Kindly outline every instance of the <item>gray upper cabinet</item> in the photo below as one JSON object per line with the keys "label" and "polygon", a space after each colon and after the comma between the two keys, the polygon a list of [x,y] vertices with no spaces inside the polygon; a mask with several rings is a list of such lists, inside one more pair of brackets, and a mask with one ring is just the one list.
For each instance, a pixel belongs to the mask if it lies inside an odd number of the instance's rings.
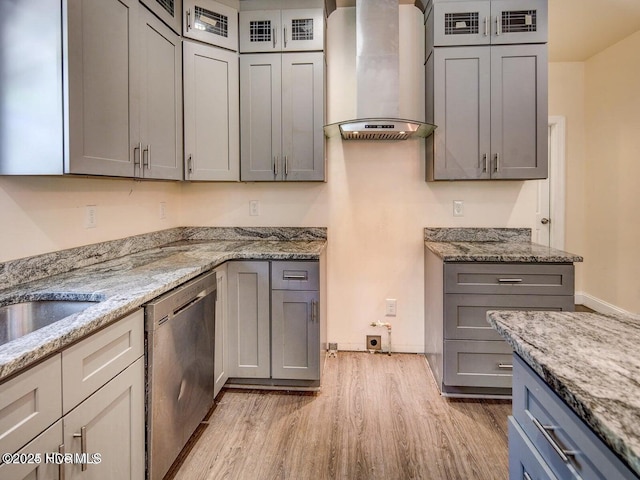
{"label": "gray upper cabinet", "polygon": [[178,180],[182,179],[182,151],[183,147],[182,126],[182,43],[180,37],[168,28],[149,11],[141,8],[141,27],[140,36],[141,58],[140,136],[142,144],[141,156],[141,178],[169,179]]}
{"label": "gray upper cabinet", "polygon": [[547,0],[520,0],[464,1],[434,0],[432,14],[427,17],[427,27],[431,33],[427,43],[431,46],[451,46],[530,43],[547,43]]}
{"label": "gray upper cabinet", "polygon": [[238,14],[237,10],[214,0],[184,0],[183,29],[183,37],[192,39],[224,48],[234,51],[238,51]]}
{"label": "gray upper cabinet", "polygon": [[269,52],[320,51],[324,49],[324,14],[322,8],[313,9],[261,10],[240,11],[240,53]]}
{"label": "gray upper cabinet", "polygon": [[240,55],[241,160],[241,180],[246,181],[323,181],[325,177],[324,146],[323,126],[324,122],[324,54],[320,52],[275,55],[271,54]]}
{"label": "gray upper cabinet", "polygon": [[239,93],[238,88],[239,76],[238,57],[236,53],[211,46],[184,40],[184,89],[185,179],[197,181],[239,181],[239,171],[240,139],[239,132]]}
{"label": "gray upper cabinet", "polygon": [[139,0],[144,4],[159,18],[170,27],[175,33],[181,34],[182,12],[182,4],[183,0]]}
{"label": "gray upper cabinet", "polygon": [[426,119],[439,127],[427,141],[427,180],[518,179],[547,178],[547,46],[543,44],[522,45],[435,48],[426,63]]}

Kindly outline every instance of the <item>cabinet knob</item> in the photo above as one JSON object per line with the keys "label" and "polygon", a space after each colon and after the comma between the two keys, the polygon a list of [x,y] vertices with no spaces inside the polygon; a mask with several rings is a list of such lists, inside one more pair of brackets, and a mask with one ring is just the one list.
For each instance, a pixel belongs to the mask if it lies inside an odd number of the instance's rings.
{"label": "cabinet knob", "polygon": [[542,224],[546,225],[550,223],[550,219],[548,218],[542,218],[541,221]]}

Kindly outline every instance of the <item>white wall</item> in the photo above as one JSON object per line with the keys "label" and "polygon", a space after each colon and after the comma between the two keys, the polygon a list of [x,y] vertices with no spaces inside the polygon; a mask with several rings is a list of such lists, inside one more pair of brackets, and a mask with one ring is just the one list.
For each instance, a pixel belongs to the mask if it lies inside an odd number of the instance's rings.
{"label": "white wall", "polygon": [[[364,349],[365,335],[374,333],[386,336],[384,331],[368,326],[371,321],[384,320],[384,298],[397,298],[399,315],[392,320],[394,350],[418,352],[423,350],[423,228],[429,226],[533,227],[535,222],[535,182],[460,182],[426,183],[424,179],[424,141],[377,143],[343,142],[333,139],[327,143],[328,182],[319,184],[250,184],[142,182],[130,180],[0,177],[0,224],[5,226],[0,233],[0,261],[182,225],[225,226],[325,226],[329,232],[328,265],[328,305],[329,341],[338,342],[341,349]],[[328,18],[328,120],[355,118],[355,14],[353,9],[339,9]],[[424,57],[421,13],[413,6],[401,6],[401,107],[422,118],[424,82],[421,67]],[[86,230],[82,221],[86,204],[98,205],[98,228]],[[452,200],[465,201],[465,217],[452,218]],[[261,216],[249,217],[249,200],[261,202]],[[167,201],[168,219],[159,220],[159,201]]]}
{"label": "white wall", "polygon": [[[229,226],[272,225],[295,226],[328,226],[329,238],[328,263],[328,302],[329,341],[338,342],[341,349],[364,349],[366,334],[387,334],[382,330],[367,326],[373,321],[384,320],[384,300],[389,297],[398,299],[398,316],[392,320],[394,350],[414,352],[423,351],[423,227],[430,226],[534,227],[535,218],[535,182],[461,182],[425,183],[424,178],[424,141],[374,143],[348,142],[332,139],[327,144],[328,180],[326,184],[184,184],[182,223]],[[339,9],[329,17],[327,54],[328,72],[328,118],[330,122],[355,117],[355,9]],[[406,107],[422,118],[424,83],[423,72],[414,65],[422,65],[424,58],[421,12],[411,6],[401,6],[401,109]],[[465,217],[452,218],[453,199],[465,201]],[[261,216],[249,217],[249,200],[261,201]]]}

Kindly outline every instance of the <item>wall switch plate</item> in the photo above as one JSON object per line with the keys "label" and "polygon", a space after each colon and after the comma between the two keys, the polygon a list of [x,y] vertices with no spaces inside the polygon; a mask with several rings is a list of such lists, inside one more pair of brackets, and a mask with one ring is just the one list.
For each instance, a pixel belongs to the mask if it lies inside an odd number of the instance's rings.
{"label": "wall switch plate", "polygon": [[93,228],[97,227],[97,205],[87,205],[85,209],[85,218],[84,225],[86,229]]}
{"label": "wall switch plate", "polygon": [[250,216],[259,216],[260,214],[260,202],[257,200],[251,200],[250,203]]}
{"label": "wall switch plate", "polygon": [[166,219],[166,202],[160,202],[159,207],[159,215],[160,219]]}
{"label": "wall switch plate", "polygon": [[366,349],[370,351],[382,351],[381,336],[379,335],[367,335],[366,338]]}
{"label": "wall switch plate", "polygon": [[395,299],[386,299],[385,302],[385,316],[396,316],[397,312],[397,300]]}
{"label": "wall switch plate", "polygon": [[453,203],[453,216],[456,217],[460,217],[464,216],[464,202],[461,200],[454,200]]}

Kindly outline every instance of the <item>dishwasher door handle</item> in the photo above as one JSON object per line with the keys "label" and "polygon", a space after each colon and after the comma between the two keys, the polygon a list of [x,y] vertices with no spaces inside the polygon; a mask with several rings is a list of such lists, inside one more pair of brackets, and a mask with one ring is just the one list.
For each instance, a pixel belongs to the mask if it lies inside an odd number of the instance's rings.
{"label": "dishwasher door handle", "polygon": [[176,316],[178,315],[195,304],[200,302],[201,301],[207,296],[207,290],[203,290],[190,300],[188,301],[184,304],[173,311],[173,315]]}

